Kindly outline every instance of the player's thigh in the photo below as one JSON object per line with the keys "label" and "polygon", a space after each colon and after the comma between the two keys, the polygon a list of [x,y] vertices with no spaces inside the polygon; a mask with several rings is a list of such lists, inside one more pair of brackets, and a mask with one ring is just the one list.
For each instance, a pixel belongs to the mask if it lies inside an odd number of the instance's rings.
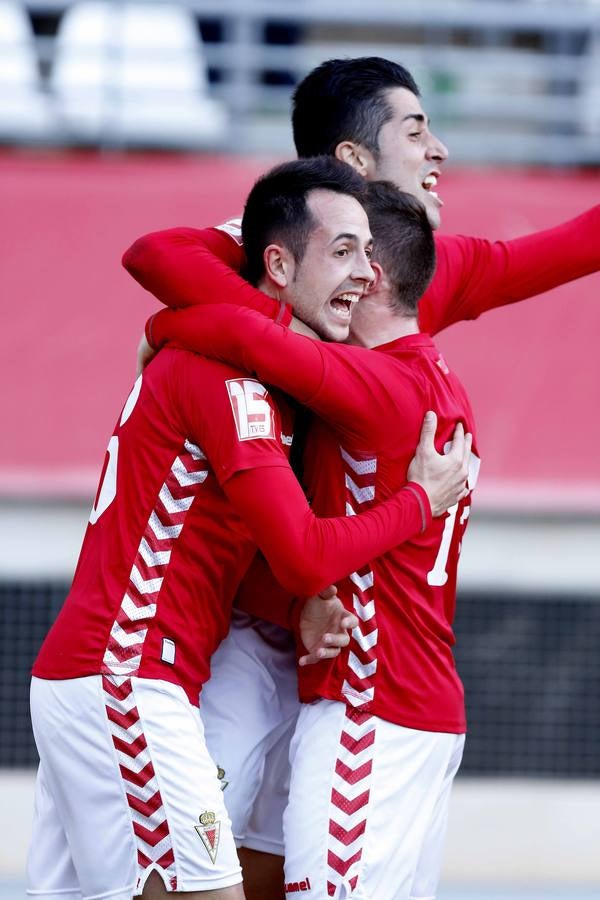
{"label": "player's thigh", "polygon": [[296,701],[290,707],[292,714],[279,730],[276,741],[266,754],[263,776],[259,791],[254,804],[243,844],[245,848],[266,854],[284,857],[283,825],[283,815],[288,799],[290,780],[290,744],[294,731],[300,705]]}
{"label": "player's thigh", "polygon": [[62,682],[37,681],[38,715],[34,715],[35,735],[55,802],[61,814],[83,897],[122,896],[127,899],[142,890],[148,873],[155,868],[170,891],[214,890],[241,883],[240,869],[214,766],[205,748],[199,714],[178,686],[158,681],[94,676]]}
{"label": "player's thigh", "polygon": [[408,900],[426,829],[438,796],[456,736],[425,733],[403,728],[337,703],[319,701],[302,709],[292,744],[292,774],[289,803],[284,818],[286,853],[285,878],[287,887],[309,883],[314,898],[354,896],[358,900]]}
{"label": "player's thigh", "polygon": [[367,825],[364,838],[364,857],[360,875],[363,888],[356,893],[358,898],[385,900],[408,900],[412,895],[415,875],[425,842],[457,744],[462,738],[453,734],[429,732],[410,729],[379,719],[377,721]]}
{"label": "player's thigh", "polygon": [[288,803],[284,812],[283,825],[285,848],[285,885],[298,885],[297,890],[311,890],[310,896],[316,898],[327,897],[327,874],[330,804],[333,777],[344,710],[343,704],[322,700],[314,704],[302,705],[290,746],[291,777]]}
{"label": "player's thigh", "polygon": [[260,852],[241,847],[238,851],[242,867],[244,883],[244,889],[246,900],[285,900],[283,866],[283,856]]}
{"label": "player's thigh", "polygon": [[[135,886],[136,866],[134,833],[107,724],[100,676],[61,681],[32,679],[31,704],[33,730],[41,762],[42,781],[38,795],[40,801],[29,858],[29,890],[41,896],[52,896],[51,888],[58,888],[60,878],[64,879],[64,890],[73,892],[72,873],[67,859],[69,855],[83,897],[112,895],[130,897]],[[57,861],[59,872],[43,870],[52,865],[50,848],[45,841],[53,842],[58,852]]]}
{"label": "player's thigh", "polygon": [[286,722],[297,708],[297,679],[294,653],[290,644],[274,645],[248,624],[249,620],[238,615],[228,635],[211,659],[211,678],[203,688],[200,701],[207,747],[218,768],[225,799],[237,844],[244,843],[250,816],[262,782],[266,756]]}
{"label": "player's thigh", "polygon": [[423,843],[420,852],[410,894],[411,900],[432,900],[436,897],[441,871],[448,819],[448,814],[451,790],[455,776],[461,764],[465,740],[464,735],[456,735],[454,749],[449,761],[443,782],[433,810],[431,818],[427,825]]}
{"label": "player's thigh", "polygon": [[[133,699],[145,736],[147,751],[135,766],[132,776],[124,775],[124,781],[130,803],[141,863],[140,885],[152,868],[157,868],[168,890],[183,892],[224,890],[241,884],[241,872],[228,816],[213,761],[207,750],[198,709],[190,704],[182,688],[169,682],[133,677]],[[148,779],[138,791],[138,782],[144,782]]]}
{"label": "player's thigh", "polygon": [[266,756],[262,783],[254,805],[243,844],[238,850],[243,870],[247,900],[263,900],[267,897],[273,900],[281,900],[285,897],[283,870],[284,845],[283,836],[283,813],[287,804],[290,778],[289,749],[297,715],[296,711],[281,731],[275,744]]}
{"label": "player's thigh", "polygon": [[30,844],[28,852],[26,872],[27,893],[52,900],[80,900],[81,894],[62,820],[46,781],[43,763],[39,766],[36,779],[33,817]]}

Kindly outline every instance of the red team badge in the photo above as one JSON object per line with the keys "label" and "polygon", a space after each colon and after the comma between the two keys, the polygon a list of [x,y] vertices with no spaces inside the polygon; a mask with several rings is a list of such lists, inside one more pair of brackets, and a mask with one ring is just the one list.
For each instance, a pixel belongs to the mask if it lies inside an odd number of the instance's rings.
{"label": "red team badge", "polygon": [[215,863],[218,850],[220,831],[220,822],[217,820],[214,812],[206,811],[199,816],[199,825],[194,826],[206,849],[212,862]]}
{"label": "red team badge", "polygon": [[261,383],[253,379],[239,378],[230,379],[225,382],[229,397],[238,435],[240,441],[262,438],[275,439],[274,418],[274,411],[266,399],[268,391]]}

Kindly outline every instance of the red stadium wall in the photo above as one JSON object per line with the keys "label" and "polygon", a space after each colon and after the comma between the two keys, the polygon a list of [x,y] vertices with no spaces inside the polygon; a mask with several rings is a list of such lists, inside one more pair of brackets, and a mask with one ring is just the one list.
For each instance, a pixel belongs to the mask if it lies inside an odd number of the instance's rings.
{"label": "red stadium wall", "polygon": [[[240,213],[245,193],[269,161],[172,157],[34,156],[0,155],[0,243],[2,250],[3,351],[0,358],[5,428],[0,448],[0,492],[7,494],[92,494],[112,426],[133,379],[135,347],[147,316],[156,303],[127,276],[119,264],[122,251],[141,233],[182,224],[203,226]],[[438,339],[447,357],[469,389],[478,421],[483,461],[480,497],[493,503],[600,509],[600,422],[597,411],[600,364],[596,335],[600,334],[600,275],[594,275],[518,306],[493,312],[477,322],[456,326]],[[445,202],[444,229],[505,240],[559,222],[600,201],[600,176],[558,172],[448,171],[438,189]]]}

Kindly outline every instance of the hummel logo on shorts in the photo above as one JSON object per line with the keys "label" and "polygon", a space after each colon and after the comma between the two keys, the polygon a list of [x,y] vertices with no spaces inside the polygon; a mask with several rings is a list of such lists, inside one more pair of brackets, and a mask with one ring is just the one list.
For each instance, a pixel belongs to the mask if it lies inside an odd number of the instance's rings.
{"label": "hummel logo on shorts", "polygon": [[311,886],[309,878],[307,876],[304,880],[287,883],[283,886],[286,893],[302,892],[311,890]]}

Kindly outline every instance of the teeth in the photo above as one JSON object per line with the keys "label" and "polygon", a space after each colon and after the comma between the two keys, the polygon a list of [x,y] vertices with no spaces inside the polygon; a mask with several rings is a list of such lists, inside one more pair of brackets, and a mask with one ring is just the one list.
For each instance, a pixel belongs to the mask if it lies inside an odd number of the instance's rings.
{"label": "teeth", "polygon": [[351,303],[357,303],[360,299],[360,295],[352,293],[345,293],[340,295],[338,299]]}
{"label": "teeth", "polygon": [[432,174],[428,174],[423,180],[422,184],[425,189],[429,190],[437,185],[437,177]]}

